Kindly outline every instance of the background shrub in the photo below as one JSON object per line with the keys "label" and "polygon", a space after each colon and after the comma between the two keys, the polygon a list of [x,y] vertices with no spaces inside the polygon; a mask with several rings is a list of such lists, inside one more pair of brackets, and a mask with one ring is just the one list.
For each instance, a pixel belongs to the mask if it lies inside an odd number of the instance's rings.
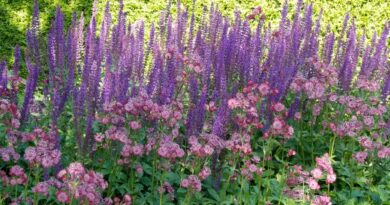
{"label": "background shrub", "polygon": [[[365,29],[370,38],[373,32],[382,32],[385,21],[390,18],[390,1],[384,0],[343,0],[321,1],[314,1],[304,0],[305,3],[313,2],[314,10],[314,14],[318,15],[321,9],[324,8],[323,22],[328,22],[332,31],[339,32],[346,12],[350,12],[351,16],[355,18],[355,22],[360,35]],[[11,64],[12,60],[12,51],[15,45],[20,44],[22,48],[25,48],[25,33],[31,19],[33,7],[30,0],[0,0],[0,59],[7,59]],[[220,10],[223,15],[232,17],[236,8],[245,16],[250,13],[251,9],[257,6],[265,8],[263,12],[267,15],[267,21],[272,22],[274,26],[280,17],[280,9],[284,0],[198,0],[195,4],[195,12],[198,22],[200,19],[204,5],[208,7],[211,2],[218,4]],[[79,14],[83,12],[86,18],[85,22],[89,22],[92,9],[93,0],[39,0],[41,15],[41,28],[44,36],[47,34],[50,23],[54,19],[56,5],[60,5],[65,17],[66,25],[70,25],[71,14],[75,11]],[[154,0],[124,0],[125,10],[128,19],[132,22],[143,18],[147,27],[152,22],[156,22],[160,16],[160,12],[166,7],[168,1]],[[99,0],[98,9],[99,7],[98,23],[100,23],[103,9],[105,5],[105,0]],[[111,2],[112,12],[116,13],[120,4],[116,0]],[[289,15],[291,16],[296,3],[295,1],[289,1]],[[182,4],[191,10],[192,0],[183,0]],[[171,11],[175,12],[175,5]],[[324,24],[321,26],[325,27],[328,25]],[[177,0],[173,0],[174,5]]]}

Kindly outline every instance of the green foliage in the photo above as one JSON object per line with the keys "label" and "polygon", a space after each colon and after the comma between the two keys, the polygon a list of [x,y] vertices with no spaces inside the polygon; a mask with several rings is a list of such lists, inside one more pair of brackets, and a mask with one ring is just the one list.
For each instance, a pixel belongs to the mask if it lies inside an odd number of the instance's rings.
{"label": "green foliage", "polygon": [[[386,0],[377,0],[373,1],[365,0],[338,0],[334,1],[313,1],[314,14],[319,15],[321,8],[324,10],[323,21],[329,23],[331,30],[336,32],[340,30],[345,16],[345,12],[349,12],[356,22],[359,34],[362,34],[365,29],[369,37],[374,32],[380,32],[383,28],[384,23],[390,18],[390,2]],[[25,32],[29,25],[32,14],[33,4],[31,0],[0,0],[0,59],[5,59],[12,63],[12,55],[13,49],[16,44],[20,44],[24,49],[25,45]],[[242,15],[248,15],[251,11],[253,7],[261,6],[263,9],[268,21],[274,25],[280,18],[280,11],[283,1],[279,0],[253,0],[200,0],[195,3],[194,12],[196,17],[196,21],[200,21],[204,6],[208,6],[212,3],[216,4],[225,16],[233,17],[235,9],[240,11]],[[70,17],[74,11],[79,15],[83,13],[87,18],[85,22],[89,22],[89,17],[92,11],[93,0],[39,0],[41,15],[41,31],[44,35],[47,33],[50,23],[54,16],[56,6],[60,5],[65,15],[66,25],[70,24]],[[142,0],[136,1],[128,0],[124,0],[124,8],[130,23],[140,19],[144,20],[147,26],[153,23],[157,23],[161,13],[167,6],[167,1],[151,0]],[[99,24],[107,0],[98,0],[98,8],[99,12],[97,19]],[[182,4],[192,12],[192,0],[183,0]],[[110,1],[112,11],[117,12],[119,7],[118,1]],[[289,11],[294,9],[296,2],[295,0],[289,0]],[[172,11],[176,11],[176,1],[173,0]],[[305,4],[312,1],[304,0]],[[323,31],[327,25],[323,24]],[[289,12],[291,16],[293,12]]]}

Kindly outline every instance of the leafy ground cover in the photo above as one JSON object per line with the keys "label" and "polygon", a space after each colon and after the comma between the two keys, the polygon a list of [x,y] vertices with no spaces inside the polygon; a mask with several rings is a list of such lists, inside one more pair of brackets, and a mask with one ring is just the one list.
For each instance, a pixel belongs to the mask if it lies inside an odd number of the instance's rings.
{"label": "leafy ground cover", "polygon": [[[389,40],[390,22],[385,22],[381,33],[371,36],[359,33],[357,21],[347,14],[337,35],[329,29],[324,31],[322,15],[314,16],[314,6],[298,0],[295,9],[290,9],[289,3],[283,4],[279,22],[273,25],[266,22],[266,8],[257,6],[247,13],[234,12],[233,18],[225,17],[216,6],[211,6],[198,14],[180,5],[167,4],[158,21],[149,25],[141,21],[128,23],[122,0],[115,18],[107,2],[100,21],[97,0],[89,20],[75,13],[66,27],[66,17],[58,6],[46,36],[41,31],[39,4],[35,3],[31,25],[25,34],[27,44],[23,61],[19,46],[14,49],[14,64],[9,67],[7,62],[0,63],[0,203],[7,204],[344,204],[386,204],[390,199],[390,150],[388,138],[390,125],[387,103],[390,87]],[[26,65],[26,80],[20,77],[22,65]]]}

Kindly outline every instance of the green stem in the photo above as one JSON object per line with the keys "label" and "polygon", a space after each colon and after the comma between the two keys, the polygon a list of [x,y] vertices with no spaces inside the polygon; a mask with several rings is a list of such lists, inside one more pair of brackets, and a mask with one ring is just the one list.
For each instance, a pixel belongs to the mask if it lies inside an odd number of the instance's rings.
{"label": "green stem", "polygon": [[151,185],[152,189],[152,193],[154,193],[155,189],[155,177],[156,173],[157,161],[156,163],[157,159],[157,153],[154,152],[153,155],[153,161],[152,176],[152,187]]}
{"label": "green stem", "polygon": [[[24,193],[23,191],[25,199],[27,202],[27,195],[28,181],[24,187]],[[30,178],[31,174],[31,169],[29,169],[28,175]]]}
{"label": "green stem", "polygon": [[[331,159],[333,156],[334,148],[336,139],[336,135],[334,134],[332,138],[331,137],[330,147],[329,154]],[[328,184],[327,187],[327,193],[329,196],[330,190],[330,184]]]}
{"label": "green stem", "polygon": [[333,155],[336,138],[336,135],[333,135],[333,136],[330,143],[331,146],[330,147],[329,154],[331,158]]}
{"label": "green stem", "polygon": [[183,202],[183,205],[186,205],[188,200],[190,196],[190,190],[187,190],[187,192],[185,198]]}
{"label": "green stem", "polygon": [[[36,169],[34,173],[33,172],[34,176],[34,184],[36,185],[39,181],[39,169],[37,166]],[[34,193],[34,204],[38,204],[38,194],[36,193]]]}
{"label": "green stem", "polygon": [[[108,182],[109,186],[108,193],[110,194],[108,194],[111,198],[114,193],[112,189],[113,187],[113,185],[111,185],[113,181],[115,176],[116,176],[115,173],[117,173],[117,166],[118,168],[117,163],[118,157],[117,153],[114,153],[114,158],[113,169],[112,169],[110,174],[109,177],[109,184]],[[109,148],[110,152],[108,153],[112,153],[113,151],[112,146],[114,145],[110,143],[109,146]]]}
{"label": "green stem", "polygon": [[243,199],[242,195],[243,189],[244,177],[240,177],[241,180],[240,187],[239,202],[239,204],[242,204],[242,197]]}
{"label": "green stem", "polygon": [[162,200],[163,202],[162,197],[163,199],[163,193],[161,191],[160,196],[160,201],[159,199],[160,203],[158,204],[162,205]]}
{"label": "green stem", "polygon": [[231,179],[235,172],[236,168],[237,156],[235,155],[233,155],[233,170],[232,174],[229,175],[228,179],[224,185],[222,190],[224,191],[221,191],[222,196],[221,198],[222,202],[226,196],[227,187],[231,184],[229,184]]}
{"label": "green stem", "polygon": [[131,170],[130,171],[131,176],[129,177],[131,177],[130,179],[131,187],[130,185],[131,190],[134,190],[135,176],[134,167],[130,167]]}
{"label": "green stem", "polygon": [[[264,155],[263,164],[264,169],[266,164],[267,166],[266,172],[267,171],[269,170],[269,164],[268,159],[266,163],[265,161],[265,158],[268,150],[269,148],[269,141],[267,141],[266,144],[266,148],[264,149],[263,150]],[[269,191],[269,186],[267,186],[266,189],[265,194],[265,198],[267,198]],[[269,177],[270,177],[268,173],[267,175],[267,183],[269,183]]]}
{"label": "green stem", "polygon": [[262,176],[259,176],[258,186],[259,186],[258,201],[258,205],[262,204],[261,203],[262,196],[261,192],[261,188]]}

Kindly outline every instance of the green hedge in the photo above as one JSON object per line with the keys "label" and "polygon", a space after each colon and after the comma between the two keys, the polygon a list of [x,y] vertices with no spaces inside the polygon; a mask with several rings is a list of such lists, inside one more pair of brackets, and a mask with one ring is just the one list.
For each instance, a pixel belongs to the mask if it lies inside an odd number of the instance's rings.
{"label": "green hedge", "polygon": [[[322,0],[313,2],[315,14],[319,14],[320,8],[324,9],[323,16],[324,22],[328,22],[332,30],[336,32],[339,31],[341,26],[346,12],[350,12],[351,16],[355,18],[359,34],[366,30],[370,37],[374,31],[380,32],[383,28],[383,24],[390,19],[390,1],[386,0]],[[33,6],[31,0],[0,0],[0,59],[8,59],[12,64],[12,54],[15,44],[20,44],[23,48],[25,45],[25,32],[31,19]],[[275,24],[278,20],[280,16],[280,11],[284,1],[278,0],[198,0],[195,5],[195,14],[199,18],[203,10],[203,6],[208,6],[212,2],[218,5],[223,14],[232,17],[236,8],[244,15],[249,14],[252,8],[258,6],[262,6],[268,21]],[[82,11],[87,18],[87,22],[91,13],[93,0],[39,0],[41,16],[42,33],[45,35],[51,20],[53,19],[56,5],[60,5],[65,14],[67,23],[69,24],[72,12],[76,11],[79,16]],[[157,22],[159,18],[161,11],[166,8],[167,1],[155,0],[124,0],[125,8],[128,18],[132,23],[142,18],[148,26],[151,22]],[[106,0],[98,0],[98,7],[100,12],[98,16],[98,22],[100,21],[101,13],[104,9]],[[183,0],[181,3],[192,11],[192,0]],[[119,6],[119,2],[110,0],[112,11],[116,11]],[[289,0],[289,11],[293,9],[296,2],[295,0]],[[173,5],[171,11],[175,12],[177,6]],[[304,0],[305,4],[312,1]],[[321,25],[325,28],[328,25]],[[292,15],[293,11],[288,14]],[[173,4],[177,2],[174,0]]]}

